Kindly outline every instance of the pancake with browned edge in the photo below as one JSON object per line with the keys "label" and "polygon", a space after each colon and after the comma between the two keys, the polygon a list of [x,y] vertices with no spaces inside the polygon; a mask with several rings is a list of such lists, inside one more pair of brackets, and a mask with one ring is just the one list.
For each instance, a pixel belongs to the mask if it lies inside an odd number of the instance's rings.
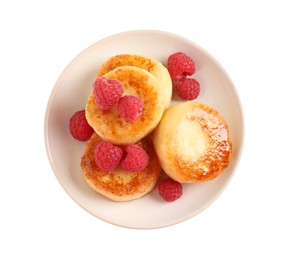
{"label": "pancake with browned edge", "polygon": [[112,70],[118,67],[123,66],[133,66],[147,70],[149,72],[158,79],[159,85],[159,89],[160,87],[162,94],[163,92],[165,108],[167,108],[170,104],[172,96],[172,83],[170,75],[166,67],[159,61],[152,58],[140,55],[132,54],[120,54],[111,57],[106,61],[102,64],[96,76],[102,76]]}
{"label": "pancake with browned edge", "polygon": [[228,126],[225,120],[217,110],[203,103],[189,101],[183,103],[175,104],[166,110],[161,121],[153,134],[153,142],[163,170],[173,179],[181,183],[189,183],[200,182],[210,180],[218,176],[229,164],[232,148]]}
{"label": "pancake with browned edge", "polygon": [[119,167],[113,171],[109,172],[105,172],[96,165],[94,153],[95,147],[102,139],[94,132],[92,136],[87,142],[84,153],[81,159],[81,168],[85,179],[87,183],[94,191],[111,200],[116,201],[128,201],[140,198],[153,190],[159,178],[161,170],[158,158],[152,144],[152,140],[150,136],[137,143],[139,145],[146,151],[149,157],[149,162],[147,166],[143,171],[135,172],[129,172],[124,170]]}
{"label": "pancake with browned edge", "polygon": [[104,78],[121,81],[123,88],[123,96],[128,95],[133,95],[138,97],[144,101],[144,106],[142,114],[135,122],[128,122],[119,115],[115,104],[110,110],[102,110],[97,106],[93,92],[91,91],[86,104],[86,117],[89,124],[101,138],[115,144],[128,144],[135,143],[143,138],[151,132],[156,127],[160,120],[164,111],[164,103],[158,81],[151,73],[143,69],[132,66],[122,66],[114,69],[104,75]]}

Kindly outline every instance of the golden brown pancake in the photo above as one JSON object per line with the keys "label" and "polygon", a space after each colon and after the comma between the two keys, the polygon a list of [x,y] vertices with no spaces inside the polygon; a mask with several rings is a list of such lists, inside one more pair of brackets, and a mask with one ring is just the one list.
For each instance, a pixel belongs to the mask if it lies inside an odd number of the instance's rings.
{"label": "golden brown pancake", "polygon": [[163,170],[172,178],[181,183],[189,183],[200,182],[210,180],[216,177],[228,166],[232,150],[232,145],[230,140],[229,129],[223,117],[213,108],[205,104],[196,102],[189,101],[182,103],[176,104],[167,109],[164,114],[162,119],[153,134],[153,138],[154,146],[159,158]]}
{"label": "golden brown pancake", "polygon": [[159,178],[161,170],[158,158],[153,147],[151,137],[148,137],[137,143],[139,145],[146,151],[149,157],[149,162],[147,166],[143,171],[137,172],[129,172],[125,171],[119,167],[115,170],[111,172],[103,172],[96,164],[94,154],[95,147],[102,139],[94,132],[92,136],[87,142],[84,153],[81,160],[81,168],[85,179],[89,186],[98,193],[107,198],[114,201],[128,201],[140,198],[150,192],[155,186]]}
{"label": "golden brown pancake", "polygon": [[93,91],[91,91],[86,105],[86,117],[88,122],[101,138],[115,144],[128,144],[135,143],[143,138],[151,132],[156,127],[160,120],[164,111],[164,102],[158,86],[158,80],[149,72],[143,69],[132,66],[120,66],[104,75],[105,78],[120,81],[123,86],[123,95],[133,95],[141,98],[144,102],[144,108],[141,116],[134,122],[126,122],[118,113],[116,104],[109,110],[102,110],[97,107]]}
{"label": "golden brown pancake", "polygon": [[165,108],[167,108],[170,104],[172,96],[172,83],[171,78],[167,69],[162,63],[154,59],[145,56],[129,54],[121,54],[112,57],[102,64],[96,76],[102,76],[112,70],[118,67],[123,66],[130,65],[128,66],[133,66],[147,70],[149,72],[157,78],[159,82],[159,89],[160,87],[164,97]]}

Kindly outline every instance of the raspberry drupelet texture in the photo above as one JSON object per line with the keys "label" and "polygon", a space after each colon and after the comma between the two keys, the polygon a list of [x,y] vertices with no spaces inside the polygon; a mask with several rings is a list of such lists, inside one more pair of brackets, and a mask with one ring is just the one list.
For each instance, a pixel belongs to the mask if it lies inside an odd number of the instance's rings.
{"label": "raspberry drupelet texture", "polygon": [[158,186],[159,193],[165,201],[170,202],[172,202],[178,199],[182,196],[183,190],[182,184],[170,178],[168,178],[161,181]]}
{"label": "raspberry drupelet texture", "polygon": [[76,139],[80,141],[85,141],[89,139],[93,133],[94,131],[93,129],[88,123],[85,116],[85,110],[82,110],[75,112],[72,116],[69,121],[69,129],[72,136]]}
{"label": "raspberry drupelet texture", "polygon": [[190,76],[195,73],[195,64],[193,60],[183,52],[178,52],[173,54],[168,57],[168,70],[172,80],[177,81],[187,76]]}
{"label": "raspberry drupelet texture", "polygon": [[114,145],[109,142],[105,141],[100,141],[102,142],[98,143],[96,147],[94,152],[95,156],[95,161],[98,167],[102,170],[108,172],[113,170],[119,165],[123,155],[123,149],[119,147]]}
{"label": "raspberry drupelet texture", "polygon": [[118,102],[118,111],[119,115],[123,118],[128,122],[133,122],[137,120],[142,114],[144,106],[144,104],[143,100],[138,97],[134,96],[125,96],[121,98],[120,98]]}
{"label": "raspberry drupelet texture", "polygon": [[198,81],[196,79],[192,78],[184,78],[177,82],[176,87],[177,94],[183,99],[188,100],[192,100],[196,99],[199,95],[200,91],[200,85]]}
{"label": "raspberry drupelet texture", "polygon": [[121,161],[120,165],[124,170],[133,172],[136,171],[140,171],[144,170],[147,166],[149,162],[149,157],[145,150],[140,146],[135,144],[130,144],[132,145],[127,145],[124,149],[125,154],[125,158]]}
{"label": "raspberry drupelet texture", "polygon": [[120,82],[116,80],[110,80],[103,77],[97,77],[93,85],[93,91],[95,98],[96,103],[99,108],[103,110],[107,110],[109,109],[118,102],[118,101],[122,96],[123,90],[121,82]]}

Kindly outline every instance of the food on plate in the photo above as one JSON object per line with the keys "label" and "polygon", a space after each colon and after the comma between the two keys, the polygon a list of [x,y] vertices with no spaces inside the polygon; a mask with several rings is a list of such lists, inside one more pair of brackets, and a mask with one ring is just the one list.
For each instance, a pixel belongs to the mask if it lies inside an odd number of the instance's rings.
{"label": "food on plate", "polygon": [[158,188],[159,194],[164,200],[168,202],[172,202],[178,199],[182,196],[183,192],[183,188],[182,184],[170,178],[165,178],[167,179],[163,179],[158,185]]}
{"label": "food on plate", "polygon": [[199,96],[200,92],[200,85],[198,81],[196,79],[192,78],[183,78],[176,83],[175,88],[178,95],[180,97],[185,100],[193,100],[197,98]]}
{"label": "food on plate", "polygon": [[121,97],[122,97],[123,91],[122,83],[116,80],[107,79],[104,77],[100,77],[96,78],[93,85],[93,89],[92,91],[94,96],[94,100],[98,108],[102,110],[108,110],[112,108],[115,104],[117,104]]}
{"label": "food on plate", "polygon": [[[135,149],[126,150],[126,157],[121,159],[121,164],[125,163],[124,167],[116,164],[116,168],[106,171],[101,169],[96,162],[95,152],[96,148],[103,140],[94,132],[90,139],[87,141],[83,155],[81,159],[81,167],[84,178],[89,186],[96,192],[109,199],[115,201],[129,201],[140,198],[153,190],[157,183],[160,176],[161,170],[158,158],[153,147],[151,136],[146,137],[134,145],[133,143],[131,147],[135,146]],[[137,147],[139,147],[147,153],[148,159],[146,167],[142,170],[138,168],[127,170],[124,169],[126,164],[127,167],[135,167],[138,165],[129,159],[125,162],[128,153],[132,153],[131,155],[134,159],[142,155],[137,152]],[[117,151],[118,156],[119,158],[121,152]],[[144,164],[145,157],[141,158]],[[125,149],[126,147],[121,146],[121,149]]]}
{"label": "food on plate", "polygon": [[174,88],[177,94],[181,99],[186,100],[192,100],[196,99],[199,95],[200,91],[200,85],[197,79],[191,77],[196,71],[195,63],[193,59],[185,53],[181,52],[176,52],[169,56],[167,64],[168,64],[168,70],[173,83]]}
{"label": "food on plate", "polygon": [[168,57],[168,70],[173,81],[178,81],[182,79],[187,76],[190,76],[194,74],[196,70],[195,63],[191,57],[190,57],[186,54],[182,52],[178,52],[174,53]]}
{"label": "food on plate", "polygon": [[86,141],[90,138],[94,131],[93,129],[88,123],[85,116],[85,110],[78,110],[80,111],[76,111],[71,117],[69,121],[69,130],[71,135],[76,139],[80,141]]}
{"label": "food on plate", "polygon": [[232,146],[228,127],[225,120],[218,111],[206,104],[198,102],[188,101],[173,105],[166,110],[158,126],[155,130],[153,136],[153,141],[155,149],[160,161],[162,169],[173,179],[181,183],[189,183],[200,182],[210,180],[216,177],[228,166],[232,150]]}
{"label": "food on plate", "polygon": [[116,68],[122,66],[133,66],[144,69],[151,73],[151,74],[157,78],[159,87],[161,89],[161,93],[164,97],[164,102],[165,108],[169,106],[171,101],[172,95],[172,83],[171,78],[167,69],[161,62],[155,59],[148,57],[140,55],[132,54],[120,54],[111,57],[106,61],[102,64],[97,74],[98,77],[103,75]]}
{"label": "food on plate", "polygon": [[141,99],[135,96],[129,95],[127,95],[119,99],[117,107],[118,113],[118,114],[128,122],[134,122],[142,115],[144,107],[144,101]]}
{"label": "food on plate", "polygon": [[103,75],[104,79],[119,81],[122,84],[123,92],[122,96],[134,96],[142,100],[143,106],[140,110],[132,112],[136,108],[132,106],[126,107],[122,107],[121,111],[129,110],[129,113],[124,113],[125,115],[130,114],[132,119],[132,114],[139,113],[137,120],[131,120],[130,121],[119,113],[117,105],[113,105],[109,110],[102,110],[97,104],[93,89],[91,91],[86,104],[86,117],[89,124],[101,138],[115,144],[127,144],[136,143],[150,133],[158,124],[164,112],[164,102],[158,79],[146,70],[132,66],[120,66]]}
{"label": "food on plate", "polygon": [[[113,201],[129,201],[140,198],[152,191],[156,185],[160,196],[166,201],[171,202],[181,198],[183,191],[183,184],[207,181],[215,178],[229,166],[232,149],[228,125],[220,113],[208,104],[192,101],[198,97],[200,92],[200,83],[192,76],[196,70],[195,63],[192,58],[182,52],[176,52],[168,57],[168,68],[164,67],[162,63],[156,60],[145,56],[130,54],[122,54],[111,57],[100,66],[85,106],[85,110],[76,112],[70,120],[69,126],[70,132],[74,138],[83,141],[87,141],[81,161],[81,167],[84,178],[89,186],[99,194]],[[176,103],[172,103],[172,87],[181,99]],[[163,169],[165,178],[159,178]]]}

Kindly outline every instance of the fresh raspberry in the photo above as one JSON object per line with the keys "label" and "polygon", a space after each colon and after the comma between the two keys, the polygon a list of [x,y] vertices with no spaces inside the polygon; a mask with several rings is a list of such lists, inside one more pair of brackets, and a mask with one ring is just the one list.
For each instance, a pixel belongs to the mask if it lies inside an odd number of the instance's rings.
{"label": "fresh raspberry", "polygon": [[147,166],[149,161],[149,157],[145,150],[141,147],[140,146],[135,144],[130,144],[132,145],[127,145],[124,150],[125,152],[125,157],[121,162],[121,166],[124,170],[133,172],[136,171],[140,171],[144,170]]}
{"label": "fresh raspberry", "polygon": [[99,108],[103,110],[107,110],[111,108],[114,104],[116,104],[121,97],[123,92],[122,83],[116,80],[110,80],[103,77],[97,77],[93,85],[93,91],[95,98],[96,103]]}
{"label": "fresh raspberry", "polygon": [[94,152],[95,156],[95,161],[99,168],[104,171],[108,172],[113,170],[119,165],[123,155],[123,151],[122,148],[118,147],[107,141],[100,141],[102,142],[98,143],[96,147]]}
{"label": "fresh raspberry", "polygon": [[168,57],[168,70],[173,81],[174,80],[179,80],[187,76],[190,76],[195,73],[195,64],[193,60],[188,56],[185,53],[179,52],[173,54]]}
{"label": "fresh raspberry", "polygon": [[183,190],[182,184],[170,178],[168,178],[161,181],[158,186],[159,193],[163,198],[165,201],[172,202],[178,199],[182,196]]}
{"label": "fresh raspberry", "polygon": [[177,94],[183,99],[188,100],[192,100],[197,98],[200,92],[200,85],[198,81],[196,79],[192,78],[184,78],[177,82],[176,87]]}
{"label": "fresh raspberry", "polygon": [[119,115],[123,118],[128,122],[133,122],[137,120],[142,114],[144,106],[144,104],[143,100],[138,97],[134,96],[125,96],[118,100],[118,111]]}
{"label": "fresh raspberry", "polygon": [[85,141],[89,139],[93,133],[94,131],[93,129],[88,123],[85,116],[85,110],[81,110],[74,113],[72,117],[70,118],[69,123],[69,129],[72,136],[76,139],[80,141]]}

